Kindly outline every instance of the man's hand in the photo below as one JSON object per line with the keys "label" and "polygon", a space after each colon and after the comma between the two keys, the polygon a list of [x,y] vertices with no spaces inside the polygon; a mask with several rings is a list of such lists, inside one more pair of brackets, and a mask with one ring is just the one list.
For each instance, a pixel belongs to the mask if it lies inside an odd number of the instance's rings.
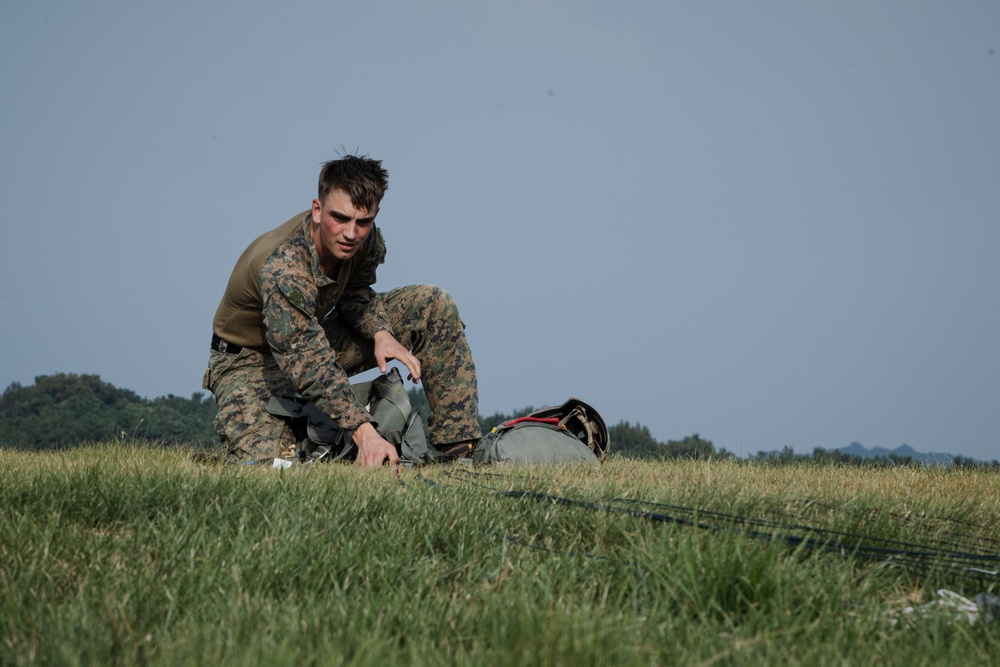
{"label": "man's hand", "polygon": [[383,438],[370,422],[364,422],[353,432],[352,439],[358,449],[357,462],[361,466],[376,467],[381,466],[384,460],[388,459],[391,465],[396,466],[399,462],[399,457],[394,446]]}
{"label": "man's hand", "polygon": [[409,378],[414,382],[419,382],[421,373],[421,366],[419,361],[410,351],[397,341],[393,335],[385,330],[374,334],[374,353],[380,372],[385,373],[388,360],[395,359],[403,363],[409,371]]}

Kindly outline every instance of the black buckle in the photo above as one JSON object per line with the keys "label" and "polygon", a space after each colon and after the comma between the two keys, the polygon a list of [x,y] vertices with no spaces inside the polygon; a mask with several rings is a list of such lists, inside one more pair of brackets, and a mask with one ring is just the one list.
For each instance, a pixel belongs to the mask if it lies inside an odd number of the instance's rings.
{"label": "black buckle", "polygon": [[211,345],[211,349],[224,353],[238,354],[243,348],[239,346],[229,343],[217,335],[213,333]]}

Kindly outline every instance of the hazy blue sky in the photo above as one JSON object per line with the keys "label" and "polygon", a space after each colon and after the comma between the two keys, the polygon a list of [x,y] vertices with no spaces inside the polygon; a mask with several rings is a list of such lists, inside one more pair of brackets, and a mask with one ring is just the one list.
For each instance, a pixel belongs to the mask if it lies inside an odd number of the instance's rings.
{"label": "hazy blue sky", "polygon": [[215,309],[236,258],[253,238],[310,205],[320,164],[343,148],[383,159],[391,181],[379,218],[390,251],[377,288],[427,282],[447,288],[459,303],[478,365],[482,413],[558,403],[573,395],[592,403],[610,423],[639,421],[661,441],[696,433],[737,454],[791,446],[800,452],[852,443],[1000,458],[1000,2],[777,2],[530,2],[39,2],[0,4],[0,341],[0,388],[57,372],[91,373],[148,397],[199,392]]}

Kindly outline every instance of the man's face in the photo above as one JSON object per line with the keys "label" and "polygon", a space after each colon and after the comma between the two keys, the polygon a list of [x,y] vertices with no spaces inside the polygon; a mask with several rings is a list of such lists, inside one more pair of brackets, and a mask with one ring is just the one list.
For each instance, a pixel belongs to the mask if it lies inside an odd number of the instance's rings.
{"label": "man's face", "polygon": [[335,189],[330,191],[324,200],[314,199],[312,206],[312,224],[311,233],[321,260],[321,264],[329,266],[352,257],[359,249],[372,230],[378,208],[373,212],[362,209],[355,208],[349,195],[343,190]]}

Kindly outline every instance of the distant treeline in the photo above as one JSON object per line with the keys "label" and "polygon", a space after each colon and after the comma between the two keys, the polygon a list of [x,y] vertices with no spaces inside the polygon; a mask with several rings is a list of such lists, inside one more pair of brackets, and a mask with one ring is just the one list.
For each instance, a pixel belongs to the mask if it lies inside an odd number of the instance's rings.
{"label": "distant treeline", "polygon": [[[98,375],[57,374],[36,377],[35,384],[26,387],[14,382],[0,395],[0,448],[43,450],[58,449],[115,439],[153,441],[169,445],[182,445],[209,449],[219,445],[212,424],[217,409],[211,395],[194,393],[189,399],[172,395],[149,399],[102,381]],[[677,440],[657,441],[646,426],[622,421],[609,427],[612,454],[636,459],[737,459],[735,455],[696,434]],[[891,466],[916,464],[911,458],[898,456],[869,458],[816,448],[811,455],[797,455],[789,446],[779,452],[761,452],[747,461],[770,465],[810,463],[861,466]],[[536,408],[526,407],[511,413],[496,413],[488,416],[478,415],[483,433],[508,420],[531,412]],[[426,419],[429,410],[423,390],[412,388],[409,392],[411,403]],[[958,456],[951,466],[1000,469],[1000,462],[982,463]]]}
{"label": "distant treeline", "polygon": [[[835,450],[815,448],[811,454],[795,454],[791,447],[786,447],[777,452],[759,452],[749,460],[769,465],[783,465],[799,463],[808,463],[841,466],[891,467],[898,466],[923,466],[927,464],[911,456],[892,454],[885,456],[864,457]],[[1000,470],[1000,461],[985,462],[974,459],[956,455],[947,464],[950,468],[959,469]]]}
{"label": "distant treeline", "polygon": [[25,387],[13,382],[0,397],[0,447],[39,450],[62,448],[119,438],[153,440],[171,444],[191,444],[197,446],[210,446],[217,438],[211,425],[217,409],[213,398],[196,392],[189,399],[170,395],[153,399],[146,399],[129,390],[116,388],[96,375],[58,374],[35,377],[35,384]]}

